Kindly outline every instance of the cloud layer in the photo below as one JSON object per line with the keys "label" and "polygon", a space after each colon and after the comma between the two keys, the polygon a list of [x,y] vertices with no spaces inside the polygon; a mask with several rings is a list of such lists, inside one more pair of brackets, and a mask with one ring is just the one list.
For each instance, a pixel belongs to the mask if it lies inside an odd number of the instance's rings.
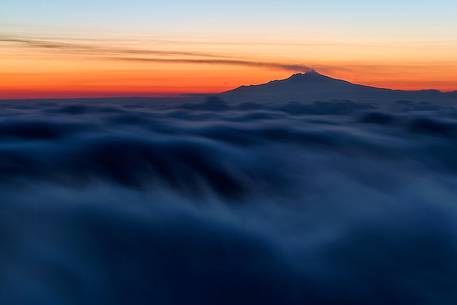
{"label": "cloud layer", "polygon": [[451,105],[402,101],[379,105],[361,104],[349,101],[296,103],[276,107],[251,104],[226,104],[217,98],[201,103],[184,104],[175,100],[155,101],[140,99],[118,100],[1,102],[0,114],[0,303],[5,304],[171,304],[261,304],[372,305],[397,304],[452,305],[456,304],[457,208],[457,162],[456,158],[457,108]]}

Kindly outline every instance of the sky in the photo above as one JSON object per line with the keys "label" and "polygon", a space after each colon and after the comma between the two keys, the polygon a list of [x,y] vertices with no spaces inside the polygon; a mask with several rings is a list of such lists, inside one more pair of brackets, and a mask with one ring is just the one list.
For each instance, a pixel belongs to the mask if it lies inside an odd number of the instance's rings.
{"label": "sky", "polygon": [[352,0],[288,1],[254,0],[212,1],[96,0],[2,0],[0,11],[0,98],[131,96],[148,96],[219,92],[242,85],[262,83],[274,79],[279,79],[311,68],[331,76],[362,84],[399,89],[425,89],[434,88],[446,91],[457,90],[457,0],[395,0],[374,1]]}

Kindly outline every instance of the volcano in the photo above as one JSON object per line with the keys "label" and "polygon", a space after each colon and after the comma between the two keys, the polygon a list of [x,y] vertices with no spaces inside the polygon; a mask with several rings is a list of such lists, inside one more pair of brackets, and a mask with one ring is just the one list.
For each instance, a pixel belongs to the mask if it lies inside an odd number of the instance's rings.
{"label": "volcano", "polygon": [[418,90],[414,91],[400,90],[372,87],[353,83],[343,80],[330,77],[313,70],[307,72],[295,74],[286,79],[280,80],[275,80],[264,84],[247,86],[242,86],[233,90],[219,94],[219,97],[228,102],[233,102],[271,104],[281,104],[291,102],[310,102],[321,101],[350,100],[360,102],[385,102],[401,100],[406,100],[426,102],[437,101],[457,101],[457,92],[447,93],[436,90]]}

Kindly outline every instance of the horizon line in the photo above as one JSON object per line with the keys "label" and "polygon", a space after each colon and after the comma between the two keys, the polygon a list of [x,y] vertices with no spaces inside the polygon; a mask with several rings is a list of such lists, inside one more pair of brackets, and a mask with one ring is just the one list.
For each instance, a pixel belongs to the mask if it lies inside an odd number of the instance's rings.
{"label": "horizon line", "polygon": [[[432,88],[416,89],[412,90],[404,89],[397,89],[360,84],[326,75],[318,71],[318,69],[310,68],[307,72],[301,73],[294,73],[285,78],[273,80],[264,83],[243,85],[219,92],[148,92],[144,93],[136,92],[116,93],[112,92],[80,92],[78,93],[70,91],[42,92],[44,96],[16,97],[0,97],[0,101],[14,101],[41,100],[50,100],[101,99],[107,99],[148,98],[152,99],[169,98],[181,98],[217,95],[232,91],[238,88],[266,84],[270,82],[277,81],[286,80],[296,75],[304,75],[308,73],[316,73],[332,79],[344,81],[352,84],[379,89],[383,89],[395,91],[412,92],[433,91],[445,94],[457,92],[457,88],[454,90],[441,90]],[[24,94],[28,94],[25,91]]]}

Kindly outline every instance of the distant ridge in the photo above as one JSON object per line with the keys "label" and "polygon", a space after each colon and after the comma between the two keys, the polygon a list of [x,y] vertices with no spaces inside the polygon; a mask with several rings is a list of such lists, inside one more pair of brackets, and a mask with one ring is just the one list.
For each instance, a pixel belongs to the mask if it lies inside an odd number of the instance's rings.
{"label": "distant ridge", "polygon": [[307,102],[337,100],[351,100],[359,102],[385,102],[399,100],[426,101],[431,102],[434,100],[446,101],[457,100],[457,92],[453,92],[447,93],[436,90],[418,90],[414,91],[386,89],[356,84],[343,80],[334,78],[321,74],[313,69],[305,73],[298,73],[293,75],[286,79],[271,81],[265,84],[246,86],[242,86],[233,90],[221,93],[218,96],[228,102],[258,103],[267,104],[279,104],[291,102]]}
{"label": "distant ridge", "polygon": [[310,103],[317,101],[335,101],[348,100],[367,103],[404,101],[431,102],[454,102],[457,106],[457,91],[443,92],[434,89],[422,90],[398,90],[362,85],[324,75],[313,69],[305,73],[296,73],[285,79],[271,81],[265,84],[241,86],[235,89],[217,94],[204,93],[171,95],[172,96],[143,96],[136,94],[131,96],[125,95],[121,96],[91,97],[73,97],[61,98],[57,97],[43,98],[0,98],[0,102],[25,102],[32,101],[37,102],[60,101],[64,102],[99,103],[116,101],[121,103],[142,102],[149,102],[161,105],[188,103],[197,103],[212,97],[216,97],[229,104],[235,104],[272,105],[284,105],[291,102]]}

